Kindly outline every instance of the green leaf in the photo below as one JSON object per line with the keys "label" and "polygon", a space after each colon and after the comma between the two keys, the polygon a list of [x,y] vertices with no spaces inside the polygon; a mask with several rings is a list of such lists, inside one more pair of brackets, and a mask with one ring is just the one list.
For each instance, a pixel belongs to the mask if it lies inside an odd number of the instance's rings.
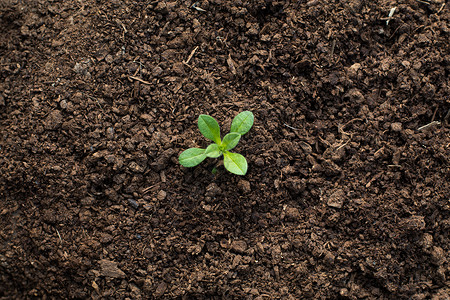
{"label": "green leaf", "polygon": [[216,158],[222,155],[222,153],[217,144],[212,144],[208,146],[205,152],[205,155],[208,157],[212,158]]}
{"label": "green leaf", "polygon": [[230,131],[239,133],[243,135],[249,131],[253,125],[254,121],[254,116],[252,112],[248,111],[244,111],[239,114],[233,119]]}
{"label": "green leaf", "polygon": [[245,157],[240,154],[236,153],[232,153],[228,151],[224,151],[224,165],[227,170],[234,174],[239,175],[245,175],[247,171],[248,165],[246,160]]}
{"label": "green leaf", "polygon": [[231,132],[226,135],[223,140],[221,146],[220,146],[223,151],[233,149],[238,143],[240,139],[241,136],[242,135],[236,132]]}
{"label": "green leaf", "polygon": [[179,163],[185,167],[193,167],[201,163],[206,157],[205,153],[205,149],[197,148],[189,148],[181,153],[179,157]]}
{"label": "green leaf", "polygon": [[218,123],[215,119],[208,115],[200,115],[198,119],[198,126],[201,133],[207,138],[213,141],[218,144],[222,143],[221,142],[220,135],[220,128]]}

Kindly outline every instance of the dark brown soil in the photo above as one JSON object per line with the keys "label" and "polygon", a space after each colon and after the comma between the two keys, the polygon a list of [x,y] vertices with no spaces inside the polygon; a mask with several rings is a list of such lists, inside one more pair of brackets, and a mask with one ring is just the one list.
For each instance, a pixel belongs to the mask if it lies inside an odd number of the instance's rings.
{"label": "dark brown soil", "polygon": [[[449,299],[450,287],[450,85],[450,3],[444,0],[404,1],[323,1],[226,1],[220,0],[182,1],[104,1],[2,0],[0,12],[0,299],[65,298],[97,299]],[[214,116],[227,132],[233,117],[245,109],[255,113],[255,125],[235,149],[247,158],[250,171],[243,177],[230,174],[221,165],[214,176],[211,171],[220,161],[211,159],[192,169],[181,168],[176,157],[188,147],[208,145],[195,126],[198,114]],[[388,14],[395,5],[395,11],[388,23]]]}

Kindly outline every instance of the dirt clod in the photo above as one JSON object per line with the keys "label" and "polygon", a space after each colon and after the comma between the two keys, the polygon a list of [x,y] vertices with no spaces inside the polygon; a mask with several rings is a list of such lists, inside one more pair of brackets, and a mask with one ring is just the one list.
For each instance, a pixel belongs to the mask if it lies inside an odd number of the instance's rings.
{"label": "dirt clod", "polygon": [[205,195],[210,197],[214,197],[218,195],[222,192],[222,189],[215,183],[210,183],[206,188],[206,193]]}
{"label": "dirt clod", "polygon": [[431,251],[432,262],[437,265],[439,266],[445,263],[446,261],[447,256],[444,250],[440,247],[434,246]]}
{"label": "dirt clod", "polygon": [[114,278],[123,278],[125,277],[125,273],[121,270],[118,267],[118,263],[108,260],[104,259],[99,261],[100,269],[100,275],[102,276]]}
{"label": "dirt clod", "polygon": [[286,215],[287,218],[291,220],[295,220],[299,218],[301,215],[298,209],[299,208],[291,207],[286,207],[285,211]]}
{"label": "dirt clod", "polygon": [[422,230],[424,229],[426,225],[425,220],[423,216],[418,216],[414,215],[406,219],[401,222],[404,228],[409,231]]}
{"label": "dirt clod", "polygon": [[52,111],[45,120],[44,125],[45,123],[45,129],[52,130],[54,130],[60,127],[63,121],[63,117],[60,111],[58,110],[54,110],[56,111]]}
{"label": "dirt clod", "polygon": [[331,195],[328,197],[327,201],[327,205],[331,207],[338,208],[342,208],[345,198],[345,193],[342,189],[338,189],[334,191],[333,191]]}
{"label": "dirt clod", "polygon": [[243,193],[247,193],[251,192],[251,189],[250,182],[246,180],[242,180],[241,178],[238,183],[238,187]]}
{"label": "dirt clod", "polygon": [[168,286],[167,287],[167,283],[165,283],[164,281],[160,283],[157,287],[154,293],[155,298],[156,297],[160,297],[163,296],[166,291]]}

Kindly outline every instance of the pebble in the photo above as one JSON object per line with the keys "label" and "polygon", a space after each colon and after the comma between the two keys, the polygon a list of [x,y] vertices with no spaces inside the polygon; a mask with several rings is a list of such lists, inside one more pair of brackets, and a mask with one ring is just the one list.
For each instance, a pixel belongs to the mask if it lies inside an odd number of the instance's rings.
{"label": "pebble", "polygon": [[210,205],[203,205],[203,209],[207,212],[209,212],[213,210],[212,206]]}
{"label": "pebble", "polygon": [[238,253],[245,253],[246,249],[247,249],[247,245],[245,241],[241,240],[236,240],[238,241],[233,241],[231,245],[231,250],[232,250]]}
{"label": "pebble", "polygon": [[332,193],[329,197],[327,201],[327,205],[331,207],[338,208],[342,208],[344,202],[345,196],[345,194],[343,190],[342,189],[338,189]]}
{"label": "pebble", "polygon": [[402,123],[396,122],[391,124],[391,129],[396,132],[398,132],[402,131]]}
{"label": "pebble", "polygon": [[164,200],[166,198],[167,194],[164,190],[160,190],[157,195],[157,199],[160,201]]}
{"label": "pebble", "polygon": [[62,109],[66,109],[68,105],[66,100],[61,100],[59,104],[61,108]]}
{"label": "pebble", "polygon": [[128,199],[128,201],[133,208],[136,209],[140,206],[139,205],[134,199]]}
{"label": "pebble", "polygon": [[90,59],[85,59],[85,60],[78,62],[77,62],[73,68],[73,69],[75,73],[89,77],[91,76],[90,72],[88,70],[91,64],[91,63]]}

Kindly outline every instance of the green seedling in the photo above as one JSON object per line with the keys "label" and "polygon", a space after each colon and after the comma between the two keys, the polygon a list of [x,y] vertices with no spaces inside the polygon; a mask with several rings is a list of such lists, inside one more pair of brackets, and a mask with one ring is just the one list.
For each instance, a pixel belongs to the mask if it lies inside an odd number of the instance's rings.
{"label": "green seedling", "polygon": [[230,132],[221,139],[220,132],[220,128],[218,123],[215,119],[208,115],[200,115],[198,119],[198,127],[203,136],[214,142],[205,149],[199,148],[191,148],[184,151],[179,155],[179,163],[185,167],[194,167],[201,163],[206,157],[217,158],[223,155],[225,168],[232,173],[239,175],[245,175],[248,167],[247,160],[240,154],[230,152],[238,143],[242,135],[246,134],[250,130],[253,125],[254,119],[253,113],[249,111],[245,111],[238,114],[233,120],[231,127]]}

